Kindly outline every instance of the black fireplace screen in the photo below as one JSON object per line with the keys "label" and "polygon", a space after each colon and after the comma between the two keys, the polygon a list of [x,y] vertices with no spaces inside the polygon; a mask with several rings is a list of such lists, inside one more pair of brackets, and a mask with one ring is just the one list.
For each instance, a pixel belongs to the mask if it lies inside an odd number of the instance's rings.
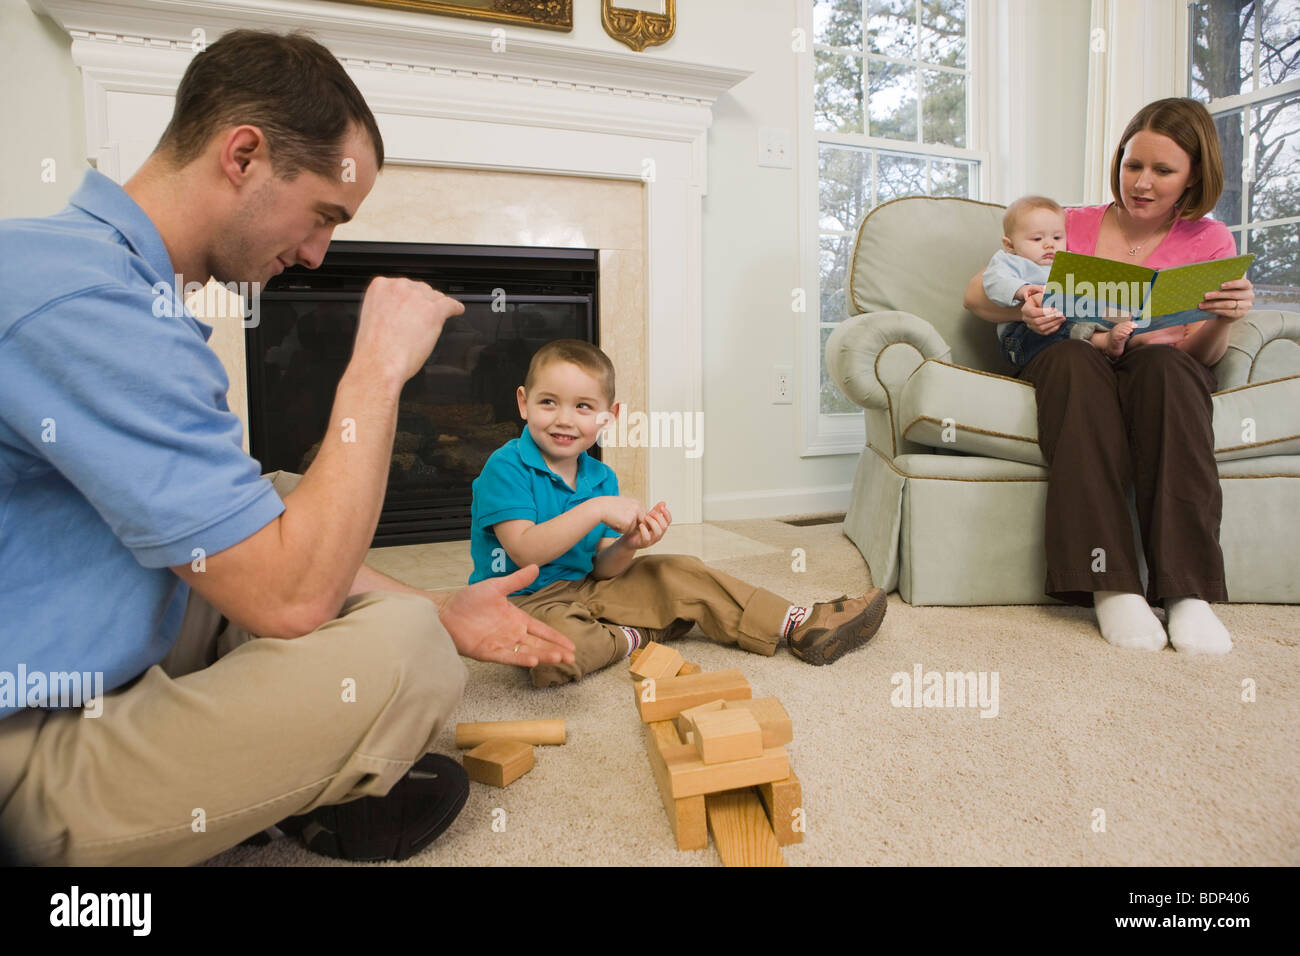
{"label": "black fireplace screen", "polygon": [[522,431],[514,391],[522,384],[532,355],[547,341],[569,337],[597,343],[597,253],[593,250],[341,242],[333,244],[319,270],[289,269],[271,281],[259,300],[258,321],[246,330],[251,453],[265,470],[307,471],[324,438],[337,384],[348,362],[365,287],[375,275],[406,276],[424,281],[465,303],[465,313],[447,321],[424,368],[407,383],[401,394],[386,497],[374,541],[375,546],[464,539],[469,535],[471,484],[492,452]]}

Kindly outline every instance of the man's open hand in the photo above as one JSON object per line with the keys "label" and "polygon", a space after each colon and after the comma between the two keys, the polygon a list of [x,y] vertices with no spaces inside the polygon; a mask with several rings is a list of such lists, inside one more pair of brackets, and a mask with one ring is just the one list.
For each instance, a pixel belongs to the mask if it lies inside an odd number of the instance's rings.
{"label": "man's open hand", "polygon": [[574,662],[574,644],[562,634],[511,604],[506,596],[534,581],[540,571],[536,565],[528,565],[509,575],[480,581],[455,594],[440,610],[440,619],[461,654],[475,659],[529,667],[542,663]]}

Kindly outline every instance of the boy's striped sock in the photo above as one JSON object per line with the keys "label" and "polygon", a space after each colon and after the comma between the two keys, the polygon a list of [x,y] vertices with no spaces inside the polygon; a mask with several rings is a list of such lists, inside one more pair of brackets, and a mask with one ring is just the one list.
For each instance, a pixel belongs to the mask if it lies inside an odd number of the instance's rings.
{"label": "boy's striped sock", "polygon": [[806,620],[811,612],[811,607],[790,605],[781,626],[780,634],[782,638],[788,639],[791,633]]}
{"label": "boy's striped sock", "polygon": [[644,640],[643,636],[639,630],[635,628],[626,626],[620,626],[628,641],[628,647],[623,657],[626,658],[642,644]]}

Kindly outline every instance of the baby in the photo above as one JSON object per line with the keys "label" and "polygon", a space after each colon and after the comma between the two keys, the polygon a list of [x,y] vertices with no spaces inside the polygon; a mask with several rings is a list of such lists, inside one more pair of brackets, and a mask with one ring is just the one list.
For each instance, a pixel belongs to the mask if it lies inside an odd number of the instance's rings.
{"label": "baby", "polygon": [[[1027,296],[1041,289],[1048,279],[1056,252],[1066,248],[1066,226],[1063,208],[1049,197],[1024,196],[1011,203],[1004,214],[1002,248],[993,255],[983,275],[983,286],[990,300],[1003,306],[1020,306]],[[1113,360],[1121,356],[1134,327],[1132,320],[1126,319],[1106,329],[1096,323],[1068,322],[1050,335],[1036,334],[1022,321],[997,323],[997,331],[1004,356],[1019,369],[1048,345],[1066,338],[1085,339]]]}

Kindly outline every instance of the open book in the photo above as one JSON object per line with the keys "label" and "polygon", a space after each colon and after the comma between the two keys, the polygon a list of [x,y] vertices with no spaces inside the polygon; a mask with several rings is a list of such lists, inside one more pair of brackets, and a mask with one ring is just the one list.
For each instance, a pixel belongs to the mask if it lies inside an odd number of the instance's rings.
{"label": "open book", "polygon": [[1134,334],[1203,320],[1212,316],[1196,308],[1207,292],[1217,291],[1223,282],[1242,278],[1255,258],[1250,254],[1156,270],[1120,261],[1059,251],[1055,256],[1044,294],[1043,307],[1058,309],[1071,321],[1094,322],[1107,328],[1130,317],[1135,323]]}

